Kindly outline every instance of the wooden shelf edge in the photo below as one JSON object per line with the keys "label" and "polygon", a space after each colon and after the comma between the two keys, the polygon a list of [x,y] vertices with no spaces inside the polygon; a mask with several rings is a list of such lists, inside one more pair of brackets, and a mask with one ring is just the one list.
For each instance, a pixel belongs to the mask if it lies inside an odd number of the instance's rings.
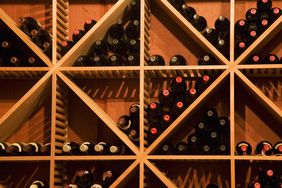
{"label": "wooden shelf edge", "polygon": [[73,47],[57,62],[58,65],[62,67],[67,66],[72,66],[76,58],[80,55],[85,54],[85,49],[89,49],[95,40],[99,39],[103,36],[104,36],[105,32],[110,24],[112,24],[119,16],[122,11],[126,6],[128,2],[125,0],[120,0],[95,24],[95,26],[90,29]]}
{"label": "wooden shelf edge", "polygon": [[235,60],[234,65],[235,66],[245,61],[253,52],[257,51],[261,48],[275,36],[282,28],[282,16],[280,16],[273,24],[256,39],[241,55]]}
{"label": "wooden shelf edge", "polygon": [[85,93],[74,83],[62,73],[58,71],[57,70],[57,74],[66,84],[85,104],[105,123],[128,147],[136,154],[140,153],[139,152],[139,150],[127,136],[116,126],[116,122],[112,120],[112,119],[98,104],[94,102],[92,98],[91,98]]}
{"label": "wooden shelf edge", "polygon": [[242,160],[246,161],[244,160],[248,160],[253,161],[253,160],[258,161],[280,161],[282,160],[282,156],[236,156],[233,158],[237,161]]}
{"label": "wooden shelf edge", "polygon": [[25,72],[28,71],[36,71],[34,72],[39,71],[47,71],[45,72],[49,71],[49,68],[47,67],[0,67],[0,72],[3,71],[18,71],[16,72],[21,71]]}
{"label": "wooden shelf edge", "polygon": [[9,28],[32,50],[45,64],[49,67],[53,66],[51,61],[42,51],[37,45],[33,43],[29,37],[22,31],[17,27],[16,28],[16,23],[6,14],[4,10],[0,8],[0,19],[2,19]]}
{"label": "wooden shelf edge", "polygon": [[228,66],[226,65],[207,65],[203,66],[199,65],[187,65],[183,66],[144,66],[144,70],[207,70],[205,69],[218,70],[216,69],[221,70],[221,69],[223,70],[228,68]]}
{"label": "wooden shelf edge", "polygon": [[232,156],[226,155],[148,155],[146,158],[149,160],[228,160],[232,159]]}
{"label": "wooden shelf edge", "polygon": [[230,62],[204,37],[201,33],[196,30],[192,24],[187,21],[167,0],[161,0],[156,2],[165,10],[174,21],[176,23],[183,29],[183,31],[193,38],[198,44],[200,46],[204,48],[207,52],[211,52],[216,58],[220,60],[221,63],[226,65],[230,65]]}
{"label": "wooden shelf edge", "polygon": [[252,64],[254,65],[250,64],[240,64],[236,66],[238,70],[239,69],[282,69],[282,64]]}
{"label": "wooden shelf edge", "polygon": [[74,161],[91,160],[106,160],[104,161],[111,160],[136,160],[137,158],[137,156],[133,155],[119,155],[115,156],[103,155],[95,155],[83,156],[74,155],[70,156],[56,156],[53,158],[57,161]]}
{"label": "wooden shelf edge", "polygon": [[147,167],[162,181],[167,187],[172,188],[177,188],[177,186],[173,183],[172,182],[170,179],[165,176],[163,172],[162,172],[149,161],[147,160],[144,161]]}
{"label": "wooden shelf edge", "polygon": [[[34,109],[38,104],[39,103],[34,101],[44,98],[42,95],[47,93],[48,92],[44,92],[45,88],[48,88],[49,81],[51,73],[52,72],[47,72],[41,79],[15,104],[0,118],[0,138],[1,140],[5,140],[21,123],[24,120],[32,113]],[[27,109],[31,110],[29,111],[25,110]]]}
{"label": "wooden shelf edge", "polygon": [[59,67],[58,69],[61,71],[77,71],[81,72],[86,71],[117,71],[115,70],[122,71],[129,71],[134,70],[138,71],[142,68],[139,66],[115,66],[99,67],[77,67],[73,66],[75,67]]}
{"label": "wooden shelf edge", "polygon": [[230,71],[230,99],[229,101],[230,107],[229,111],[230,109],[230,150],[231,156],[234,156],[235,150],[235,75],[234,71]]}
{"label": "wooden shelf edge", "polygon": [[246,86],[250,88],[256,96],[260,98],[265,104],[266,105],[273,111],[278,118],[282,119],[282,110],[277,107],[268,97],[264,95],[264,93],[251,82],[241,71],[237,70],[235,70],[236,75],[244,82]]}
{"label": "wooden shelf edge", "polygon": [[145,151],[145,155],[146,153],[147,155],[154,151],[165,138],[171,134],[174,129],[183,121],[186,116],[202,102],[207,96],[210,93],[214,90],[216,86],[218,86],[225,77],[229,74],[229,70],[225,70],[206,90],[188,107],[167,129],[151,144]]}
{"label": "wooden shelf edge", "polygon": [[122,186],[126,183],[125,181],[131,177],[135,171],[138,166],[139,162],[139,159],[137,159],[117,178],[109,188],[124,187]]}

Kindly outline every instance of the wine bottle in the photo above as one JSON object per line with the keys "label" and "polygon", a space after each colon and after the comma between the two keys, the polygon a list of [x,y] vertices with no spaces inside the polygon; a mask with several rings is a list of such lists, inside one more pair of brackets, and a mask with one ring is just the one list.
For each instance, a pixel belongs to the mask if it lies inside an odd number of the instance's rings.
{"label": "wine bottle", "polygon": [[35,142],[31,142],[29,143],[25,145],[24,144],[23,151],[28,155],[41,155],[41,149],[42,145],[39,143]]}
{"label": "wine bottle", "polygon": [[132,20],[134,21],[130,21],[126,27],[125,30],[125,35],[129,38],[139,39],[140,35],[140,24],[139,20]]}
{"label": "wine bottle", "polygon": [[210,81],[210,76],[208,75],[204,75],[199,79],[197,80],[195,84],[195,88],[199,96],[208,86]]}
{"label": "wine bottle", "polygon": [[155,55],[150,56],[148,60],[147,59],[147,64],[150,66],[158,66],[165,65],[165,61],[163,57],[160,55],[157,54]]}
{"label": "wine bottle", "polygon": [[248,47],[249,46],[247,42],[243,40],[240,40],[236,42],[235,51],[235,55],[237,59]]}
{"label": "wine bottle", "polygon": [[129,12],[129,16],[130,20],[140,20],[140,0],[132,0],[130,1]]}
{"label": "wine bottle", "polygon": [[260,155],[266,155],[268,156],[273,154],[273,147],[271,143],[267,141],[262,141],[258,143],[256,147],[255,154]]}
{"label": "wine bottle", "polygon": [[246,39],[249,44],[253,43],[259,36],[258,32],[254,30],[252,30],[248,33],[247,38],[248,39]]}
{"label": "wine bottle", "polygon": [[199,135],[195,134],[197,133],[193,133],[189,135],[187,139],[188,147],[188,154],[199,154],[201,145],[201,143]]}
{"label": "wine bottle", "polygon": [[129,54],[126,58],[126,60],[124,62],[124,66],[139,66],[140,64],[139,62],[140,58],[138,54]]}
{"label": "wine bottle", "polygon": [[159,123],[157,122],[160,122],[162,110],[162,108],[160,104],[156,102],[152,102],[148,105],[147,110],[147,118],[149,125],[154,125]]}
{"label": "wine bottle", "polygon": [[239,155],[251,155],[252,151],[252,147],[249,143],[245,141],[243,141],[239,142],[236,146],[236,154]]}
{"label": "wine bottle", "polygon": [[260,34],[264,32],[271,24],[268,19],[264,19],[260,21],[258,28],[258,30]]}
{"label": "wine bottle", "polygon": [[41,155],[47,156],[50,155],[51,149],[51,144],[49,143],[45,143],[45,144],[41,146],[40,151]]}
{"label": "wine bottle", "polygon": [[94,64],[92,60],[89,56],[85,55],[81,55],[83,56],[79,56],[76,60],[73,66],[93,66],[93,64]]}
{"label": "wine bottle", "polygon": [[271,187],[275,188],[277,184],[277,180],[275,176],[274,171],[271,169],[267,169],[263,170],[264,169],[260,170],[259,175],[259,179],[263,187]]}
{"label": "wine bottle", "polygon": [[62,56],[66,54],[74,45],[75,43],[72,41],[63,41],[61,44],[61,48],[60,52]]}
{"label": "wine bottle", "polygon": [[76,181],[75,181],[78,187],[85,188],[90,187],[94,182],[94,177],[93,173],[87,170],[79,170],[76,177]]}
{"label": "wine bottle", "polygon": [[270,54],[266,56],[265,59],[264,58],[266,64],[279,64],[279,58],[274,54]]}
{"label": "wine bottle", "polygon": [[218,110],[217,112],[216,108],[212,107],[213,108],[209,108],[204,112],[203,121],[205,122],[209,125],[214,124],[216,124],[218,120]]}
{"label": "wine bottle", "polygon": [[6,150],[11,144],[7,142],[0,142],[0,156],[8,155],[7,154]]}
{"label": "wine bottle", "polygon": [[126,42],[126,49],[127,47],[126,53],[127,55],[134,54],[139,54],[140,52],[140,40],[138,39],[128,39]]}
{"label": "wine bottle", "polygon": [[108,47],[106,43],[104,42],[106,41],[100,40],[96,40],[91,47],[92,53],[94,56],[98,55],[102,55],[107,56],[108,52]]}
{"label": "wine bottle", "polygon": [[261,188],[262,186],[261,182],[258,180],[253,180],[253,181],[249,183],[248,188]]}
{"label": "wine bottle", "polygon": [[33,181],[29,188],[48,188],[49,186],[48,182],[43,180],[36,180],[34,181]]}
{"label": "wine bottle", "polygon": [[209,155],[213,154],[213,149],[211,145],[207,144],[203,144],[201,150],[201,154],[204,155]]}
{"label": "wine bottle", "polygon": [[205,30],[207,26],[207,22],[205,18],[202,16],[197,15],[199,14],[195,14],[193,17],[193,19],[191,23],[199,32],[201,32]]}
{"label": "wine bottle", "polygon": [[185,91],[186,93],[187,86],[185,81],[184,78],[180,77],[182,76],[178,76],[174,78],[170,83],[171,90],[174,95],[184,95]]}
{"label": "wine bottle", "polygon": [[188,147],[187,143],[183,142],[180,142],[176,144],[175,149],[175,154],[178,155],[182,155],[187,154],[188,148]]}
{"label": "wine bottle", "polygon": [[103,55],[94,55],[96,56],[92,57],[93,66],[108,66],[110,65],[109,58],[108,60],[107,56]]}
{"label": "wine bottle", "polygon": [[181,101],[177,101],[177,103],[176,101],[172,107],[172,111],[171,109],[173,116],[173,118],[175,119],[179,118],[177,117],[182,114],[186,108],[187,107],[183,104],[185,103]]}
{"label": "wine bottle", "polygon": [[220,187],[216,184],[211,183],[207,184],[205,188],[218,188]]}
{"label": "wine bottle", "polygon": [[128,136],[131,141],[136,145],[139,146],[139,139],[140,141],[139,136],[139,131],[136,129],[131,129],[129,132]]}
{"label": "wine bottle", "polygon": [[219,145],[218,143],[216,150],[216,154],[221,155],[228,155],[229,153],[229,148],[227,144],[221,143]]}
{"label": "wine bottle", "polygon": [[228,60],[229,58],[229,45],[228,41],[223,39],[219,39],[216,44],[215,46]]}
{"label": "wine bottle", "polygon": [[221,136],[219,132],[213,130],[213,132],[212,130],[209,134],[209,138],[208,136],[209,143],[211,143],[215,145],[219,144],[220,140],[221,140]]}
{"label": "wine bottle", "polygon": [[4,50],[2,51],[7,51],[12,49],[12,45],[13,46],[11,42],[6,40],[3,40],[1,43],[1,49],[2,47],[1,51]]}
{"label": "wine bottle", "polygon": [[230,30],[230,23],[229,19],[223,16],[219,16],[217,20],[215,22],[215,29],[219,32],[223,32],[221,33],[225,32],[229,32]]}
{"label": "wine bottle", "polygon": [[262,57],[262,56],[259,55],[259,54],[255,54],[251,56],[250,56],[247,61],[247,64],[262,64],[264,61]]}
{"label": "wine bottle", "polygon": [[248,31],[249,25],[247,21],[243,19],[238,20],[235,24],[235,34],[238,38],[239,35],[239,38],[243,38],[241,37],[244,36],[244,34]]}
{"label": "wine bottle", "polygon": [[186,59],[181,55],[175,55],[173,56],[172,56],[170,60],[170,64],[171,66],[180,65],[186,65]]}
{"label": "wine bottle", "polygon": [[110,66],[122,66],[123,64],[123,60],[121,56],[117,54],[114,54],[109,57]]}
{"label": "wine bottle", "polygon": [[109,45],[109,50],[114,53],[116,53],[120,55],[124,55],[126,52],[126,47],[125,49],[126,45],[125,42],[122,40],[117,39],[113,39],[112,41],[108,43]]}
{"label": "wine bottle", "polygon": [[190,88],[186,93],[185,95],[184,102],[185,105],[188,106],[194,102],[194,101],[197,97],[197,90],[194,88]]}
{"label": "wine bottle", "polygon": [[13,143],[6,148],[6,151],[7,155],[20,156],[25,155],[25,151],[24,153],[23,148],[26,144],[25,143],[15,142],[17,143]]}
{"label": "wine bottle", "polygon": [[217,129],[220,133],[221,131],[221,134],[227,137],[230,137],[230,119],[229,121],[228,117],[224,116],[222,116],[218,118]]}
{"label": "wine bottle", "polygon": [[66,54],[74,45],[75,43],[72,41],[68,41],[66,40],[61,43],[61,48],[60,52],[62,56]]}
{"label": "wine bottle", "polygon": [[173,117],[171,115],[167,114],[163,114],[162,118],[161,119],[160,126],[159,124],[160,128],[164,129],[168,127],[173,121]]}
{"label": "wine bottle", "polygon": [[102,174],[103,187],[110,187],[115,180],[116,179],[116,175],[110,170],[106,171]]}
{"label": "wine bottle", "polygon": [[109,144],[108,144],[105,142],[100,142],[94,146],[95,153],[101,155],[105,155],[109,153],[109,146],[110,148]]}
{"label": "wine bottle", "polygon": [[118,21],[117,19],[117,22],[111,25],[107,32],[107,40],[110,44],[109,40],[110,42],[112,39],[116,39],[120,40],[123,39],[125,31],[124,30],[123,26],[123,22],[120,18]]}
{"label": "wine bottle", "polygon": [[34,30],[39,30],[41,28],[41,24],[34,18],[30,17],[21,17],[20,19],[19,17],[20,28],[24,33],[31,37],[31,31]]}
{"label": "wine bottle", "polygon": [[62,148],[62,150],[63,154],[68,155],[75,155],[80,154],[79,145],[78,143],[72,141],[68,141],[66,142],[65,142]]}
{"label": "wine bottle", "polygon": [[207,27],[203,33],[203,35],[211,44],[216,45],[217,41],[218,41],[219,35],[218,31],[212,28]]}
{"label": "wine bottle", "polygon": [[201,137],[205,135],[206,135],[207,131],[209,131],[208,125],[204,122],[202,121],[198,122],[195,124],[195,126],[196,134],[200,136]]}
{"label": "wine bottle", "polygon": [[166,90],[161,91],[158,96],[159,101],[162,107],[162,111],[166,113],[168,113],[172,104],[173,104],[173,96],[171,91],[170,93],[170,91],[166,89]]}
{"label": "wine bottle", "polygon": [[281,142],[277,142],[274,146],[274,154],[278,155],[282,155],[282,142],[280,141]]}
{"label": "wine bottle", "polygon": [[260,10],[266,10],[266,11],[271,9],[272,7],[272,1],[270,0],[257,0],[257,8]]}
{"label": "wine bottle", "polygon": [[100,184],[96,183],[92,185],[91,188],[102,188],[104,187]]}
{"label": "wine bottle", "polygon": [[149,143],[149,144],[153,143],[162,132],[160,129],[160,128],[155,127],[151,127],[149,132],[147,140]]}
{"label": "wine bottle", "polygon": [[67,184],[69,185],[65,185],[64,188],[78,188],[78,185],[76,184]]}
{"label": "wine bottle", "polygon": [[123,145],[120,146],[112,145],[109,147],[109,154],[114,155],[121,155],[125,154],[126,150],[125,146]]}
{"label": "wine bottle", "polygon": [[135,103],[131,105],[129,109],[129,114],[131,119],[139,119],[140,105],[139,103]]}
{"label": "wine bottle", "polygon": [[31,38],[34,43],[42,49],[44,49],[44,43],[47,43],[51,44],[52,42],[52,38],[48,32],[44,29],[40,28],[39,30],[32,30],[31,33]]}
{"label": "wine bottle", "polygon": [[259,13],[260,14],[258,9],[254,8],[252,8],[247,11],[245,16],[247,21],[252,22],[257,22],[259,17]]}
{"label": "wine bottle", "polygon": [[180,11],[180,12],[187,21],[192,22],[193,18],[193,17],[196,13],[196,10],[192,7],[188,6],[184,3],[185,4],[182,4]]}
{"label": "wine bottle", "polygon": [[130,116],[126,115],[124,115],[120,117],[118,121],[117,125],[123,132],[128,133],[133,126],[132,123]]}
{"label": "wine bottle", "polygon": [[15,55],[16,56],[11,56],[9,60],[9,66],[16,67],[21,66],[23,63],[19,57]]}
{"label": "wine bottle", "polygon": [[87,32],[97,23],[97,21],[89,18],[87,19],[86,20],[84,24],[84,31]]}
{"label": "wine bottle", "polygon": [[201,58],[199,58],[198,63],[198,65],[211,65],[216,64],[216,60],[210,55],[205,55]]}
{"label": "wine bottle", "polygon": [[79,149],[81,153],[82,154],[87,155],[91,155],[95,153],[94,148],[95,144],[91,142],[83,142],[79,147]]}
{"label": "wine bottle", "polygon": [[171,155],[175,153],[175,149],[173,144],[165,143],[163,143],[160,148],[159,150],[160,154],[169,155]]}
{"label": "wine bottle", "polygon": [[271,11],[270,18],[272,23],[279,18],[282,14],[282,10],[278,7],[275,7],[271,9]]}
{"label": "wine bottle", "polygon": [[85,32],[82,30],[75,29],[73,32],[72,37],[73,42],[76,43],[84,36]]}

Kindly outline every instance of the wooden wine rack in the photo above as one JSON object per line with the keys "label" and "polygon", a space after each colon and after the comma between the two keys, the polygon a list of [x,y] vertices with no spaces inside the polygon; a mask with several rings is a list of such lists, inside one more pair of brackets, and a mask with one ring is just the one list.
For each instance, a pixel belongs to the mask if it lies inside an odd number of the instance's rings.
{"label": "wooden wine rack", "polygon": [[[94,41],[102,38],[109,26],[119,18],[130,0],[89,1],[77,0],[40,0],[36,6],[28,0],[24,0],[22,4],[17,1],[4,1],[0,5],[0,19],[28,45],[45,63],[48,67],[0,67],[0,141],[34,141],[30,135],[37,131],[39,141],[51,141],[51,156],[0,157],[0,181],[10,179],[3,174],[17,174],[15,187],[28,187],[21,181],[30,182],[32,178],[49,178],[50,187],[63,187],[64,174],[68,171],[74,171],[75,167],[91,165],[105,166],[120,170],[120,175],[110,187],[203,187],[206,182],[214,181],[227,188],[244,187],[251,175],[250,169],[261,164],[269,164],[282,172],[282,156],[235,156],[235,145],[242,139],[249,139],[254,148],[257,142],[266,139],[277,141],[282,139],[282,64],[247,65],[243,63],[252,53],[259,52],[266,46],[266,51],[282,55],[281,51],[282,15],[242,54],[235,61],[234,56],[234,24],[247,9],[255,6],[255,0],[224,0],[220,1],[192,0],[189,4],[206,17],[210,26],[221,13],[230,19],[230,60],[227,59],[212,45],[178,12],[170,4],[167,0],[141,0],[141,27],[140,66],[128,67],[72,67],[73,63],[78,56],[86,53]],[[117,118],[125,113],[132,102],[140,102],[141,109],[145,109],[156,91],[151,85],[156,79],[158,83],[180,74],[190,80],[200,77],[203,69],[213,72],[220,73],[218,77],[147,149],[144,145],[146,141],[144,131],[147,122],[145,111],[140,111],[140,147],[136,147],[130,140],[116,125]],[[206,105],[215,105],[223,109],[219,112],[230,117],[230,155],[172,155],[155,155],[154,152],[163,141],[175,134],[180,134],[179,130],[192,129],[193,121]],[[113,135],[123,141],[132,152],[132,155],[120,156],[60,156],[62,144],[67,140],[86,141],[91,138],[91,131],[96,139],[100,137],[98,131],[90,122],[99,123],[111,131],[109,135],[105,131],[105,136]],[[45,26],[53,35],[53,55],[51,61],[17,26],[15,20],[21,16],[33,16],[34,7],[43,11]],[[82,19],[92,15],[100,21],[63,57],[59,53],[59,43],[69,38],[73,28],[82,27]],[[174,54],[184,54],[190,65],[184,66],[147,66],[145,60],[155,52],[164,56],[166,60]],[[212,54],[218,60],[219,65],[200,66],[196,64],[197,58],[206,52]],[[105,88],[104,83],[109,85],[114,97],[113,101],[95,98],[95,88]],[[129,92],[135,91],[135,98],[118,89],[124,82]],[[261,79],[268,83],[275,82],[270,89],[260,85]],[[273,0],[273,5],[282,8],[282,1]],[[263,119],[258,118],[253,112],[263,111]],[[172,181],[170,171],[176,174]],[[10,91],[1,94],[3,88]],[[267,97],[264,91],[273,93]],[[23,80],[22,84],[17,84],[17,80]],[[32,88],[23,87],[27,83]],[[116,88],[111,87],[111,83],[116,84]],[[268,119],[271,124],[269,129],[267,123]],[[276,44],[275,49],[270,44]]]}

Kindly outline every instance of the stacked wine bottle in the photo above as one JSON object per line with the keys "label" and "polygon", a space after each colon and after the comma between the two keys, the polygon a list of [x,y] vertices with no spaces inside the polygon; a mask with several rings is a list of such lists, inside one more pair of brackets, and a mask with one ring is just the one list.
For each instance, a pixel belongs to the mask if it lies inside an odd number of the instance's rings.
{"label": "stacked wine bottle", "polygon": [[52,37],[47,30],[43,29],[39,21],[34,18],[30,17],[23,17],[19,19],[20,29],[28,36],[29,36],[34,43],[43,50],[44,53],[51,59],[52,59]]}
{"label": "stacked wine bottle", "polygon": [[125,10],[123,16],[110,26],[105,35],[104,39],[96,40],[91,47],[88,54],[79,56],[74,63],[74,66],[140,66],[140,0],[131,0],[129,6]]}
{"label": "stacked wine bottle", "polygon": [[187,89],[187,85],[186,81],[184,77],[178,76],[173,79],[170,84],[170,89],[162,90],[159,94],[158,98],[159,102],[152,102],[147,106],[146,113],[146,117],[148,122],[147,129],[147,137],[146,139],[149,145],[183,112],[210,84],[212,81],[212,75],[204,74],[203,76],[197,79],[194,86]]}
{"label": "stacked wine bottle", "polygon": [[70,183],[66,183],[64,187],[67,188],[108,188],[116,179],[118,177],[117,174],[110,170],[104,171],[101,175],[99,172],[95,172],[98,170],[94,168],[90,171],[91,170],[78,170],[75,177],[74,182]]}
{"label": "stacked wine bottle", "polygon": [[282,172],[275,172],[273,169],[267,168],[264,169],[262,168],[261,167],[259,172],[253,180],[248,184],[248,188],[261,188],[259,187],[268,188],[281,188],[282,186],[282,174],[278,174]]}
{"label": "stacked wine bottle", "polygon": [[4,22],[0,20],[0,67],[33,67],[46,66],[46,64],[29,48],[30,47],[21,40]]}
{"label": "stacked wine bottle", "polygon": [[[160,55],[158,54],[154,54],[149,57],[147,61],[147,65],[152,66],[162,66],[166,65],[164,58]],[[188,63],[185,58],[185,57],[181,56],[183,55],[175,54],[177,55],[172,56],[169,61],[169,65],[172,66],[184,65],[188,64]]]}
{"label": "stacked wine bottle", "polygon": [[66,141],[62,147],[62,155],[122,155],[126,153],[127,152],[125,146],[121,144],[119,145],[114,144],[110,144],[106,142],[99,142],[96,144],[92,142],[84,142],[81,144],[79,144],[73,141]]}
{"label": "stacked wine bottle", "polygon": [[0,156],[37,156],[50,155],[50,151],[51,147],[50,143],[42,144],[44,143],[32,142],[28,143],[18,142],[12,143],[4,142],[0,142]]}
{"label": "stacked wine bottle", "polygon": [[279,18],[282,13],[281,9],[277,7],[272,7],[272,1],[270,0],[257,0],[257,6],[256,8],[252,8],[247,11],[245,15],[246,21],[245,19],[241,19],[235,22],[235,55],[236,59],[238,57],[270,26],[275,20]]}
{"label": "stacked wine bottle", "polygon": [[183,155],[187,154],[196,155],[228,155],[229,153],[229,146],[228,142],[229,136],[229,120],[226,116],[218,117],[218,111],[214,108],[209,108],[204,114],[202,120],[195,125],[195,131],[189,135],[186,142],[182,141],[176,144],[165,143],[160,146],[159,152],[162,154],[172,154]]}
{"label": "stacked wine bottle", "polygon": [[230,46],[229,48],[230,28],[230,23],[229,19],[223,16],[219,16],[217,20],[216,20],[214,24],[214,28],[210,27],[208,27],[207,21],[204,17],[197,14],[195,9],[193,7],[189,6],[185,3],[185,0],[169,0],[170,3],[179,11],[181,15],[195,27],[198,31],[202,33],[205,38],[212,44],[228,59],[229,59],[229,52]]}
{"label": "stacked wine bottle", "polygon": [[262,55],[256,54],[254,54],[250,56],[246,62],[246,64],[282,64],[282,56],[279,61],[279,59],[277,55],[273,54],[269,54],[264,57],[260,56]]}
{"label": "stacked wine bottle", "polygon": [[139,125],[140,107],[138,103],[135,103],[131,105],[129,109],[129,115],[124,115],[120,116],[119,121],[118,119],[117,125],[119,128],[119,129],[123,131],[136,146],[139,146]]}
{"label": "stacked wine bottle", "polygon": [[60,45],[60,52],[61,56],[64,56],[79,40],[97,23],[97,21],[93,19],[89,18],[87,18],[84,24],[84,30],[79,29],[75,29],[73,32],[72,36],[72,40],[68,40],[62,41],[62,43]]}
{"label": "stacked wine bottle", "polygon": [[[270,156],[274,155],[281,156],[282,154],[282,142],[280,141],[278,142],[273,146],[270,142],[266,141],[262,141],[258,143],[255,150],[255,155]],[[245,141],[240,141],[236,146],[236,154],[239,155],[252,155],[252,145]]]}

